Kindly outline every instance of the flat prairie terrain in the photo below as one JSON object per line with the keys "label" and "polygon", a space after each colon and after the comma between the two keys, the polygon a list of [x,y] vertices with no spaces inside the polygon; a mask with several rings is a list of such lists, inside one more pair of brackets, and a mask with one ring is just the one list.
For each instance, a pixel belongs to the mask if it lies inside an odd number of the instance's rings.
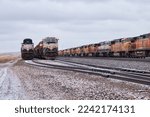
{"label": "flat prairie terrain", "polygon": [[7,63],[7,62],[16,60],[19,56],[19,54],[0,54],[0,63]]}

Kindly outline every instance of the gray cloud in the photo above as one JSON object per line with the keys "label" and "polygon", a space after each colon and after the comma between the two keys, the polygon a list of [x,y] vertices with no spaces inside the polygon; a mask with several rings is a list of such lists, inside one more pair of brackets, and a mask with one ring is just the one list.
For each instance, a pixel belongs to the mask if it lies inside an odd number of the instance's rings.
{"label": "gray cloud", "polygon": [[[60,48],[66,48],[79,45],[98,42],[106,40],[110,40],[114,38],[117,38],[129,36],[136,36],[136,35],[149,32],[150,22],[149,24],[150,16],[149,12],[150,10],[150,5],[149,0],[137,0],[77,0],[0,0],[0,39],[2,46],[0,46],[0,50],[15,51],[20,51],[20,44],[24,38],[29,37],[33,38],[34,42],[37,44],[43,37],[50,36],[55,36],[60,38]],[[8,45],[12,44],[15,45],[13,49]]]}

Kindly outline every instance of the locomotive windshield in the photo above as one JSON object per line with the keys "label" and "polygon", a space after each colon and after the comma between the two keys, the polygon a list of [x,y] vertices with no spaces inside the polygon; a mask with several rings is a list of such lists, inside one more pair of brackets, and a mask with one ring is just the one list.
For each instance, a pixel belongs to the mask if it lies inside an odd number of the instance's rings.
{"label": "locomotive windshield", "polygon": [[24,39],[23,42],[23,44],[33,44],[32,39]]}
{"label": "locomotive windshield", "polygon": [[54,37],[48,37],[44,39],[43,38],[43,42],[48,44],[53,43],[58,43],[58,39],[57,39]]}

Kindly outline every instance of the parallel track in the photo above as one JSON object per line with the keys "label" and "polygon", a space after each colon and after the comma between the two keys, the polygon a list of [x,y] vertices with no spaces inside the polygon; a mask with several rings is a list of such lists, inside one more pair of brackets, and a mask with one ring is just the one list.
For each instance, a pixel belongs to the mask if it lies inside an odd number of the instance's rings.
{"label": "parallel track", "polygon": [[137,73],[150,74],[150,71],[141,70],[133,69],[126,68],[114,67],[105,66],[95,65],[88,64],[79,62],[74,62],[69,60],[63,59],[56,59],[62,62],[68,63],[66,62],[71,63],[82,65],[80,64],[92,67],[106,69],[115,70],[122,71],[133,72]]}
{"label": "parallel track", "polygon": [[146,62],[150,62],[150,57],[144,58],[132,58],[118,57],[94,57],[90,56],[86,57],[82,56],[84,57],[74,56],[72,57],[58,57],[61,58],[79,58],[83,59],[81,58],[90,59],[96,59],[109,60],[113,60],[126,61],[133,61]]}
{"label": "parallel track", "polygon": [[128,69],[128,71],[126,68],[126,70],[119,68],[113,68],[113,69],[109,67],[105,67],[90,65],[78,63],[68,61],[56,60],[56,62],[64,63],[70,65],[68,66],[56,65],[48,63],[42,63],[36,60],[32,60],[33,64],[31,62],[30,64],[37,66],[49,68],[65,70],[78,72],[91,74],[96,75],[102,76],[108,78],[112,78],[117,79],[124,80],[132,82],[134,82],[142,84],[150,85],[150,72],[146,71],[132,70]]}

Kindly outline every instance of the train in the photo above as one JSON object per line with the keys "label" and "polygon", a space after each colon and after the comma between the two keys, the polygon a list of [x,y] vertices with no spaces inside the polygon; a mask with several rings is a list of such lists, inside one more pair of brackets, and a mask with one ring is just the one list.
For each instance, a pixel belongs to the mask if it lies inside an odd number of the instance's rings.
{"label": "train", "polygon": [[83,56],[106,57],[122,57],[137,58],[141,58],[150,57],[150,33],[146,33],[148,34],[139,35],[141,36],[131,37],[125,38],[115,39],[111,41],[106,41],[93,44],[84,45],[79,47],[77,47],[61,50],[58,53],[59,56],[78,56],[82,57]]}
{"label": "train", "polygon": [[43,39],[43,40],[39,42],[39,44],[35,46],[34,51],[34,55],[36,58],[43,59],[51,60],[55,60],[58,55],[58,39],[55,37],[47,37]]}
{"label": "train", "polygon": [[32,40],[33,39],[27,38],[25,39],[24,39],[22,44],[21,47],[21,55],[22,59],[26,60],[30,60],[34,58],[34,44]]}

